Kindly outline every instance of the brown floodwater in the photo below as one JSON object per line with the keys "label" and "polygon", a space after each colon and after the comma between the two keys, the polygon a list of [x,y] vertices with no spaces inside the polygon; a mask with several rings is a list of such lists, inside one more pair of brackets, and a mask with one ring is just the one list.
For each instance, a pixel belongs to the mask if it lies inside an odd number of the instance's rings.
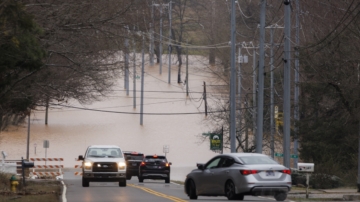
{"label": "brown floodwater", "polygon": [[[141,79],[136,79],[136,109],[133,108],[133,81],[131,77],[128,97],[124,88],[124,81],[121,77],[112,94],[101,101],[84,106],[75,101],[70,101],[66,105],[90,109],[103,110],[108,112],[103,112],[81,109],[76,109],[64,107],[51,107],[48,116],[48,125],[45,125],[45,111],[41,108],[31,113],[30,127],[29,157],[64,158],[63,165],[68,168],[72,168],[79,163],[74,160],[83,153],[89,145],[111,144],[120,146],[125,151],[135,151],[147,154],[154,154],[163,155],[163,146],[168,145],[170,151],[166,155],[174,167],[184,167],[185,171],[195,167],[198,162],[203,163],[216,154],[210,150],[209,140],[203,141],[199,137],[202,133],[211,130],[204,122],[205,114],[143,115],[143,125],[140,125],[140,93]],[[204,111],[204,103],[201,99],[203,90],[203,82],[206,81],[209,86],[212,82],[212,76],[202,64],[207,62],[199,58],[193,58],[189,65],[189,84],[190,96],[186,97],[186,85],[177,83],[177,66],[173,64],[171,72],[171,84],[168,84],[168,66],[165,62],[162,67],[162,75],[159,74],[159,66],[145,67],[144,113],[193,113]],[[12,127],[0,133],[0,151],[6,151],[8,160],[26,158],[28,128],[26,123],[18,127]],[[49,141],[49,149],[43,148],[44,139]],[[182,80],[185,80],[185,65],[182,67]],[[136,75],[141,75],[138,67]],[[165,56],[163,61],[167,60]]]}

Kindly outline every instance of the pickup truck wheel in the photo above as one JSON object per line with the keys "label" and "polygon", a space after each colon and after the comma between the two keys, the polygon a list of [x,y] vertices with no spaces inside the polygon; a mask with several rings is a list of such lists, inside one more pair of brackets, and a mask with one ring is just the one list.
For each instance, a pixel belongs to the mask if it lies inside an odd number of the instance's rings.
{"label": "pickup truck wheel", "polygon": [[89,187],[89,181],[88,181],[83,178],[82,179],[82,186],[85,187]]}
{"label": "pickup truck wheel", "polygon": [[127,183],[125,179],[120,181],[119,182],[119,186],[122,187],[126,187]]}
{"label": "pickup truck wheel", "polygon": [[139,176],[138,178],[140,183],[141,182],[142,183],[144,179],[143,178]]}
{"label": "pickup truck wheel", "polygon": [[127,180],[131,180],[132,176],[128,174],[127,173],[126,178]]}

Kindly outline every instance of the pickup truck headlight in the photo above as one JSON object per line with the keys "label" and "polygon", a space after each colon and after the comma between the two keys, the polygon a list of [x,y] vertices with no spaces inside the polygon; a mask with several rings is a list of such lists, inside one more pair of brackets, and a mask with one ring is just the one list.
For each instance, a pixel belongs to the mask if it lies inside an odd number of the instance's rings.
{"label": "pickup truck headlight", "polygon": [[126,169],[126,165],[125,162],[119,162],[118,165],[118,169],[121,170],[125,170]]}
{"label": "pickup truck headlight", "polygon": [[92,163],[90,162],[84,162],[84,169],[89,170],[91,170],[92,166]]}

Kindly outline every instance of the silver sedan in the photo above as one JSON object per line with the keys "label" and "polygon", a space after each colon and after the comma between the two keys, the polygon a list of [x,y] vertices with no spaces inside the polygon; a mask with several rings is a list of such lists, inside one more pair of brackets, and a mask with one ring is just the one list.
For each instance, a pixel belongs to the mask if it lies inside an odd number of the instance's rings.
{"label": "silver sedan", "polygon": [[291,170],[282,165],[281,165],[266,155],[255,153],[230,153],[228,154],[221,154],[214,157],[205,164],[197,164],[198,169],[191,171],[186,177],[184,189],[190,199],[196,199],[200,196],[225,196],[230,200],[243,200],[245,195],[252,195],[256,196],[273,195],[277,201],[284,201],[287,197],[288,192],[291,190]]}

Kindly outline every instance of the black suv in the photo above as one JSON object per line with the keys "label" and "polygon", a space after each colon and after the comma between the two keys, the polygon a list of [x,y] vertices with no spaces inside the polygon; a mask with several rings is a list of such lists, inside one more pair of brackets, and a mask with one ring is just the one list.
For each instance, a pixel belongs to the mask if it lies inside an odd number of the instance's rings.
{"label": "black suv", "polygon": [[151,155],[146,155],[143,161],[140,165],[138,179],[139,177],[139,182],[143,182],[144,179],[165,179],[165,183],[169,183],[170,181],[170,166],[172,163],[167,161],[166,157],[165,156]]}
{"label": "black suv", "polygon": [[139,167],[144,158],[144,154],[142,153],[135,152],[131,151],[127,151],[123,152],[127,166],[126,175],[126,179],[129,180],[133,177],[131,176],[138,176],[139,172]]}

